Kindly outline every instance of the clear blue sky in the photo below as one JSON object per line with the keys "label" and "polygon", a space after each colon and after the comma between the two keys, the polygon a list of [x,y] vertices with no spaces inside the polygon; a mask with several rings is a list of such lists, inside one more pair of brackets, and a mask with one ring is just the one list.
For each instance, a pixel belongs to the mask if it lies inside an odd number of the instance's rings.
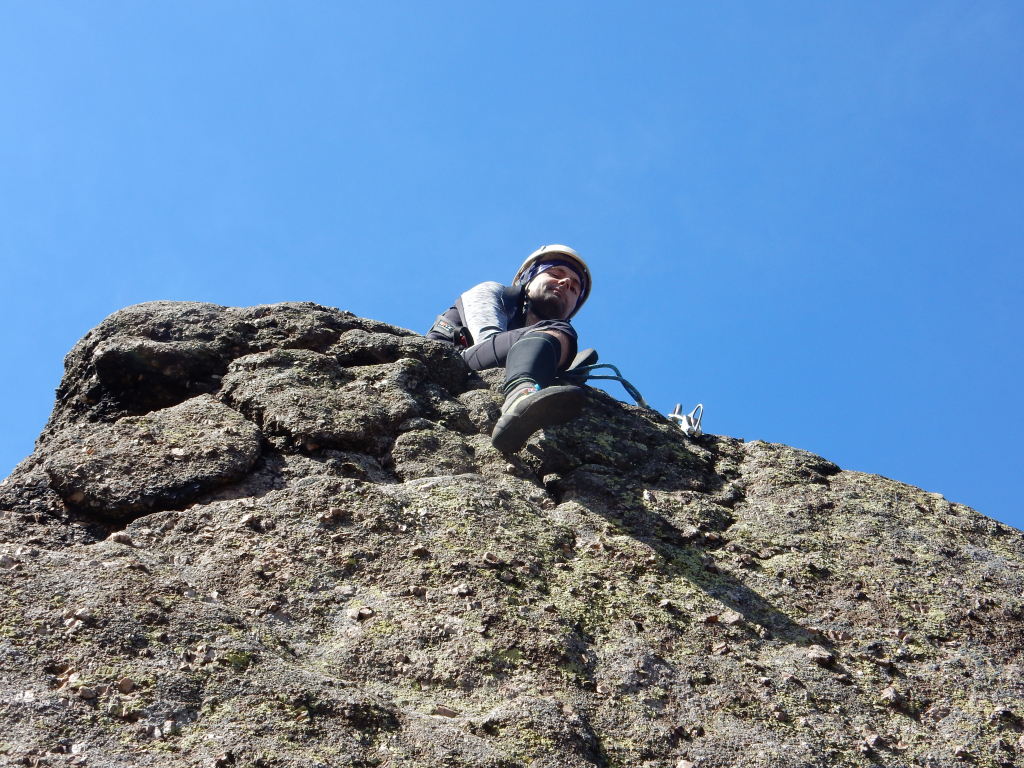
{"label": "clear blue sky", "polygon": [[0,353],[0,476],[27,455],[52,406],[64,355],[85,332],[119,307],[153,299],[200,300],[233,306],[306,299],[424,331],[461,291],[482,280],[508,281],[526,254],[546,242],[568,243],[588,258],[596,278],[593,297],[576,322],[584,341],[620,367],[659,410],[704,402],[708,431],[805,447],[849,469],[878,473],[935,491],[1023,528],[1022,290],[1024,283],[1024,5],[1019,2],[404,2],[25,2],[0,4]]}

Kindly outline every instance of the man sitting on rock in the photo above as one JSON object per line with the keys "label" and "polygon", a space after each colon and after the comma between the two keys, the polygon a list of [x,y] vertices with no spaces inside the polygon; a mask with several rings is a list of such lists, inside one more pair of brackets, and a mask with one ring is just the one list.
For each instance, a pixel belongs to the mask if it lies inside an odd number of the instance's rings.
{"label": "man sitting on rock", "polygon": [[518,452],[533,433],[544,427],[567,422],[579,414],[586,399],[580,386],[553,385],[560,372],[596,363],[597,355],[593,349],[577,354],[577,333],[569,322],[589,297],[592,281],[587,265],[575,251],[563,245],[547,245],[532,253],[519,269],[510,288],[493,281],[482,283],[462,294],[453,307],[440,316],[427,334],[428,338],[450,342],[462,348],[461,354],[472,370],[504,367],[506,372],[505,397],[501,415],[492,433],[492,445],[501,452]]}

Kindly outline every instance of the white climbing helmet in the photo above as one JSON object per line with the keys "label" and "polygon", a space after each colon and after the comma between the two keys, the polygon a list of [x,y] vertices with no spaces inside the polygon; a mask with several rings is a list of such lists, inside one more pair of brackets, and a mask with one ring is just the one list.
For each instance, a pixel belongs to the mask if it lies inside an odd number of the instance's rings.
{"label": "white climbing helmet", "polygon": [[573,311],[567,319],[575,315],[587,300],[590,294],[592,286],[592,276],[586,263],[576,251],[564,245],[555,244],[544,246],[532,253],[524,262],[517,272],[512,285],[523,285],[532,267],[539,262],[553,259],[562,259],[575,265],[583,278],[582,292]]}

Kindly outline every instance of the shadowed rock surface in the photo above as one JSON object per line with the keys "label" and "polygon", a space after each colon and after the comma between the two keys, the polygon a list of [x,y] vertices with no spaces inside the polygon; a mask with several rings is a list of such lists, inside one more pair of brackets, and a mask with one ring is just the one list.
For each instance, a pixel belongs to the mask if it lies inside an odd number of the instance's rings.
{"label": "shadowed rock surface", "polygon": [[1024,535],[940,496],[877,476],[846,471],[804,450],[710,435],[690,440],[662,416],[591,390],[581,418],[534,436],[518,456],[501,456],[488,442],[501,400],[499,372],[471,375],[451,349],[405,330],[314,304],[292,303],[241,309],[157,301],[121,310],[86,335],[68,355],[55,409],[33,452],[0,487],[0,764],[107,766],[474,766],[496,768],[575,766],[884,766],[1023,765]]}

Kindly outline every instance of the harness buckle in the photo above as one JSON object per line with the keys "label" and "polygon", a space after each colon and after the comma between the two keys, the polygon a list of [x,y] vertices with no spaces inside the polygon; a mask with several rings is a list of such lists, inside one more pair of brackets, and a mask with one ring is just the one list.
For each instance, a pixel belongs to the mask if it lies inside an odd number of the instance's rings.
{"label": "harness buckle", "polygon": [[471,346],[470,342],[471,338],[467,327],[450,322],[444,315],[439,315],[429,332],[436,332],[442,335],[452,344],[465,348]]}

